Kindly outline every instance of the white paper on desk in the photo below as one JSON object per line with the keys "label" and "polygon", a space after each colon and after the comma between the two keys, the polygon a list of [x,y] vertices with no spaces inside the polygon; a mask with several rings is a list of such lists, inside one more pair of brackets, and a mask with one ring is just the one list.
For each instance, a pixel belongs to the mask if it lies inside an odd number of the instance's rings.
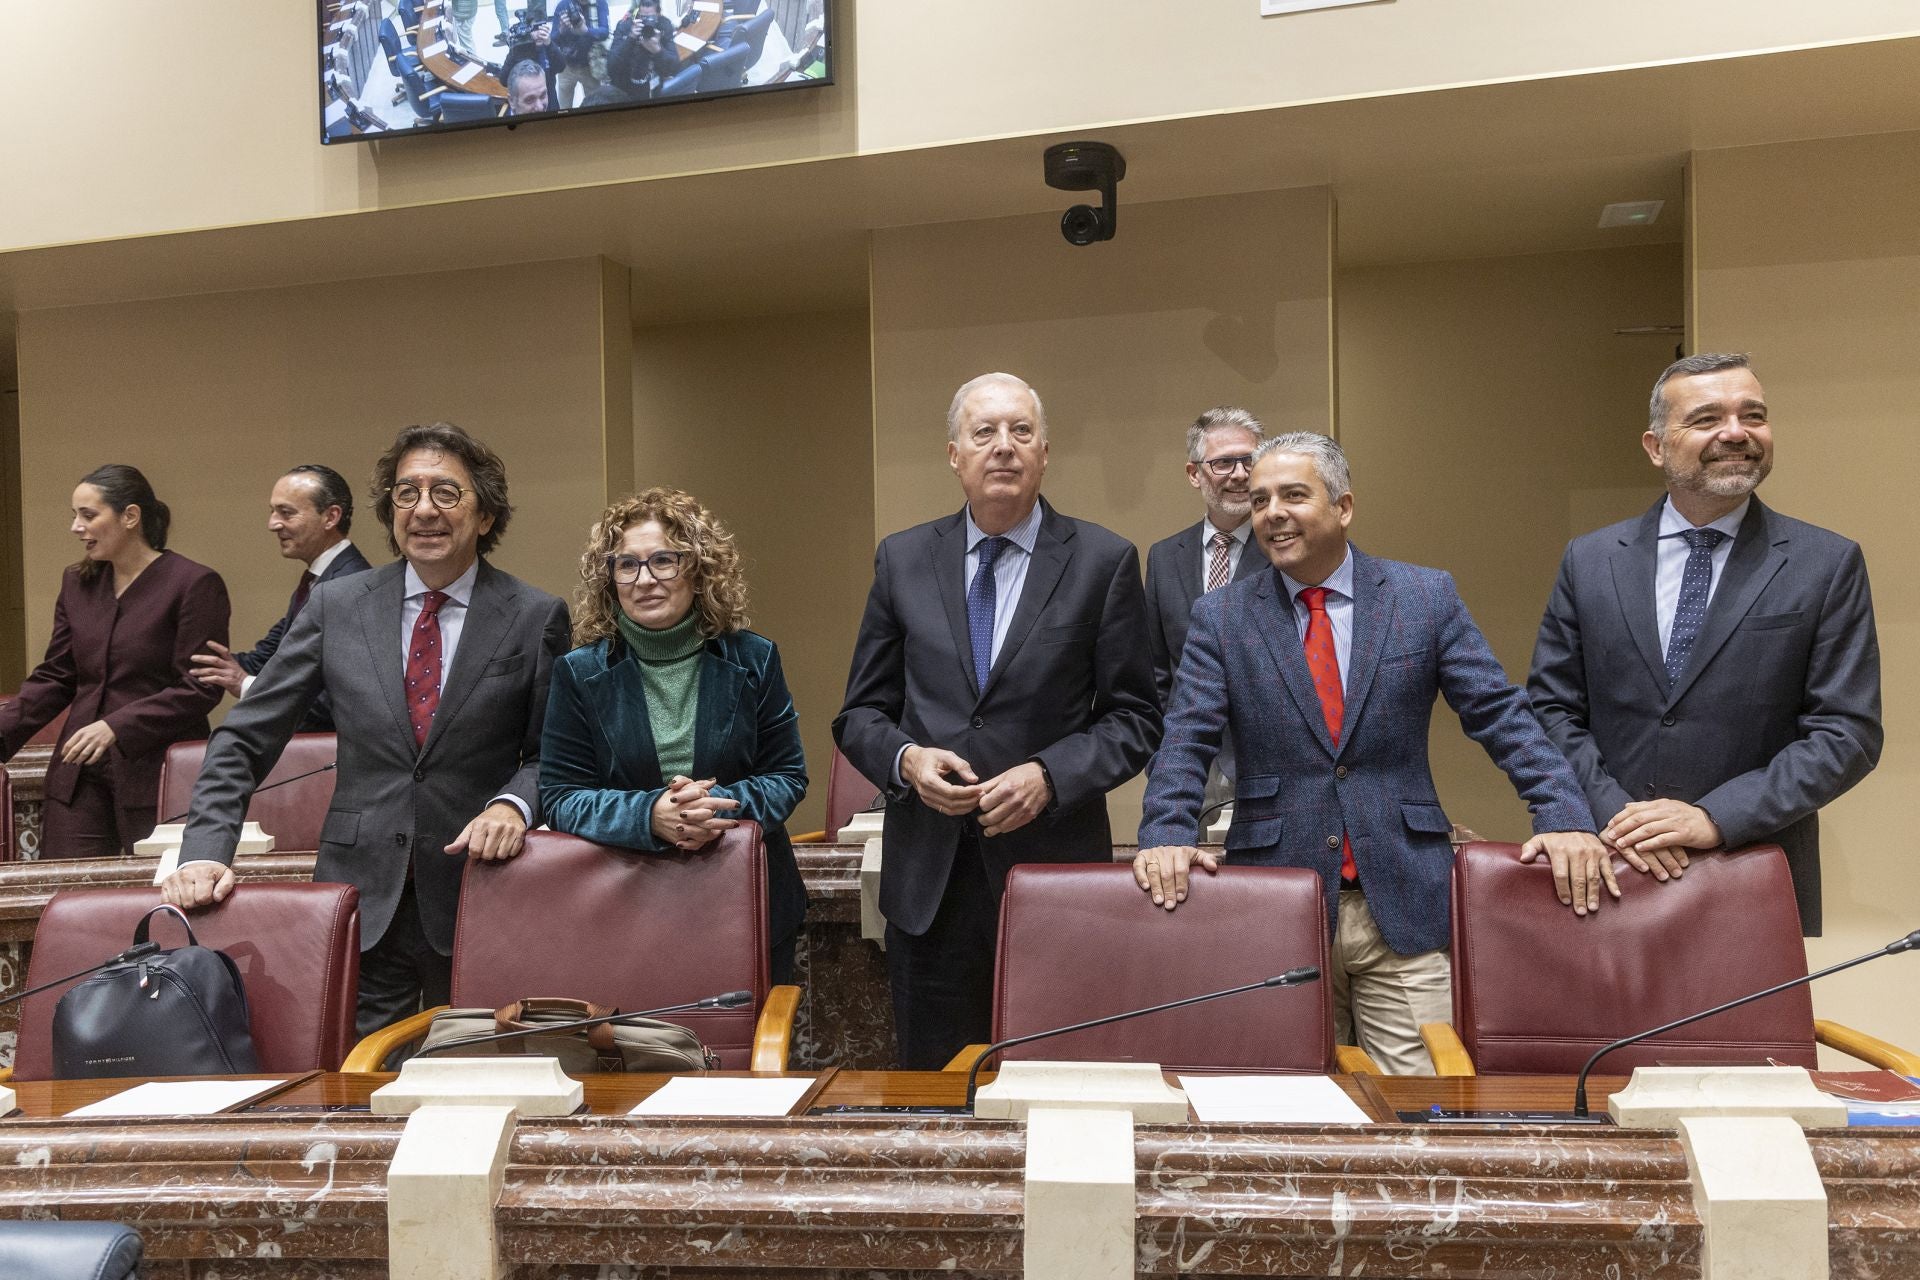
{"label": "white paper on desk", "polygon": [[194,1116],[215,1114],[285,1083],[282,1079],[243,1079],[144,1083],[67,1113],[69,1117],[143,1116]]}
{"label": "white paper on desk", "polygon": [[676,1076],[630,1111],[631,1115],[674,1116],[786,1116],[815,1082],[815,1077],[744,1078]]}
{"label": "white paper on desk", "polygon": [[420,58],[430,58],[445,54],[447,50],[447,41],[441,40],[420,49]]}
{"label": "white paper on desk", "polygon": [[691,51],[697,51],[705,47],[707,41],[703,38],[682,32],[675,35],[675,41],[681,48]]}
{"label": "white paper on desk", "polygon": [[710,2],[712,0],[696,0],[691,9],[696,12],[709,13],[718,13],[722,11],[722,4]]}
{"label": "white paper on desk", "polygon": [[453,83],[463,85],[469,82],[479,73],[480,67],[478,63],[467,63],[449,77]]}
{"label": "white paper on desk", "polygon": [[1203,1122],[1250,1122],[1318,1124],[1369,1124],[1371,1120],[1329,1076],[1241,1075],[1213,1076],[1183,1075],[1178,1078],[1198,1119]]}

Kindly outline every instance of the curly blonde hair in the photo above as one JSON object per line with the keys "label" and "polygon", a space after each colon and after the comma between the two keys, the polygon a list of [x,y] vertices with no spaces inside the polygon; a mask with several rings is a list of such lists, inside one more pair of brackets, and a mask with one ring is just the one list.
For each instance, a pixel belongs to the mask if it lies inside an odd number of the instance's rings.
{"label": "curly blonde hair", "polygon": [[615,553],[628,529],[651,520],[660,524],[672,546],[692,554],[692,577],[697,630],[710,637],[747,629],[747,589],[739,555],[730,532],[691,494],[669,487],[654,487],[611,504],[593,525],[579,564],[580,581],[573,618],[573,643],[580,647],[617,634],[615,618],[619,605],[606,560]]}

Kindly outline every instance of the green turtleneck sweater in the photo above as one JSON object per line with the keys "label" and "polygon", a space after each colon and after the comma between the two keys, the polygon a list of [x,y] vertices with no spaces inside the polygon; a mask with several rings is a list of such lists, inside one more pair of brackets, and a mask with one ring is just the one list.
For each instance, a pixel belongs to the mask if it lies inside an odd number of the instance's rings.
{"label": "green turtleneck sweater", "polygon": [[663,630],[650,630],[637,624],[622,611],[615,611],[615,621],[624,640],[640,664],[650,726],[663,781],[677,774],[692,777],[693,771],[701,651],[705,641],[697,628],[697,611],[692,611],[676,625]]}

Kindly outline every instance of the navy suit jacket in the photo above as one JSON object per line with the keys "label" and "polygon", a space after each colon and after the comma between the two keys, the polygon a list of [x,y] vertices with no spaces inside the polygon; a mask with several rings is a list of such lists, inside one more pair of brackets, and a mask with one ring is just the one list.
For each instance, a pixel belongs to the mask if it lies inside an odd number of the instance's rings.
{"label": "navy suit jacket", "polygon": [[[277,650],[295,614],[294,595],[290,595],[287,611],[251,650],[233,655],[246,674],[257,676]],[[329,564],[325,572],[317,577],[313,586],[371,568],[371,564],[353,543],[348,542],[344,548]],[[331,712],[331,702],[324,690],[315,700],[300,728],[300,732],[333,732],[335,728]]]}
{"label": "navy suit jacket", "polygon": [[1818,936],[1821,926],[1818,810],[1863,778],[1878,762],[1882,744],[1879,656],[1869,584],[1861,549],[1849,539],[1750,503],[1680,681],[1668,686],[1654,598],[1661,499],[1643,516],[1586,535],[1569,544],[1537,640],[1528,687],[1533,706],[1548,734],[1572,763],[1602,824],[1629,802],[1669,797],[1700,805],[1713,816],[1729,848],[1756,842],[1777,843],[1786,851],[1805,932]]}
{"label": "navy suit jacket", "polygon": [[893,783],[895,758],[905,744],[952,749],[984,780],[1029,760],[1041,762],[1053,786],[1053,804],[1026,827],[980,841],[996,892],[1009,868],[1021,862],[1108,861],[1112,850],[1105,794],[1144,768],[1160,735],[1161,721],[1144,633],[1147,625],[1137,552],[1131,543],[1097,525],[1063,516],[1042,500],[1043,517],[1020,599],[984,688],[976,685],[965,603],[965,520],[963,511],[889,536],[878,547],[872,586],[854,652],[843,709],[833,725],[838,746],[861,775],[885,784],[884,858],[879,904],[888,921],[912,935],[925,934],[938,910],[963,830],[976,817],[947,817],[922,804],[916,792]]}
{"label": "navy suit jacket", "polygon": [[1534,833],[1595,828],[1574,773],[1534,720],[1522,691],[1510,683],[1445,572],[1367,556],[1355,547],[1353,633],[1344,700],[1344,732],[1337,746],[1330,738],[1284,583],[1272,568],[1200,597],[1174,687],[1163,744],[1150,769],[1139,842],[1144,847],[1196,844],[1207,768],[1229,726],[1239,754],[1234,820],[1225,843],[1233,864],[1304,866],[1322,875],[1331,929],[1336,925],[1342,831],[1348,834],[1369,905],[1388,946],[1407,956],[1444,947],[1450,942],[1451,832],[1430,773],[1427,736],[1436,696],[1444,696],[1467,732],[1507,774],[1532,811]]}
{"label": "navy suit jacket", "polygon": [[[657,852],[673,848],[652,833],[651,814],[665,787],[651,728],[641,670],[627,644],[614,637],[574,649],[555,664],[541,746],[540,797],[550,827],[607,845]],[[727,816],[760,824],[766,853],[770,944],[778,944],[798,931],[808,902],[785,823],[806,793],[808,782],[797,715],[774,643],[756,633],[744,631],[707,639],[701,654],[695,729],[693,776],[720,780],[711,793],[740,802]]]}
{"label": "navy suit jacket", "polygon": [[[1187,635],[1193,604],[1203,593],[1203,539],[1206,526],[1202,520],[1154,544],[1149,550],[1146,572],[1146,590],[1149,612],[1149,638],[1159,699],[1162,710],[1166,708]],[[1264,555],[1250,536],[1233,571],[1232,581],[1237,581],[1269,566]]]}

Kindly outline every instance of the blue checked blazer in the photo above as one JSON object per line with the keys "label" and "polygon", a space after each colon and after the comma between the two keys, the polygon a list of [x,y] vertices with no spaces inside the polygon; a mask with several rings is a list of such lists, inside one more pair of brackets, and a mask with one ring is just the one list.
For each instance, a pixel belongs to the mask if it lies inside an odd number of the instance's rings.
{"label": "blue checked blazer", "polygon": [[1449,946],[1450,933],[1451,828],[1434,786],[1428,759],[1428,731],[1436,696],[1444,696],[1468,733],[1509,777],[1531,810],[1534,833],[1596,829],[1577,777],[1536,721],[1521,690],[1511,684],[1445,572],[1367,556],[1355,547],[1353,631],[1342,740],[1336,747],[1329,736],[1284,584],[1270,567],[1198,599],[1174,685],[1162,745],[1150,768],[1139,842],[1144,847],[1196,844],[1207,768],[1229,727],[1239,753],[1234,822],[1225,841],[1231,864],[1301,866],[1320,872],[1325,887],[1330,929],[1336,924],[1341,834],[1347,833],[1372,912],[1389,947],[1408,955]]}

